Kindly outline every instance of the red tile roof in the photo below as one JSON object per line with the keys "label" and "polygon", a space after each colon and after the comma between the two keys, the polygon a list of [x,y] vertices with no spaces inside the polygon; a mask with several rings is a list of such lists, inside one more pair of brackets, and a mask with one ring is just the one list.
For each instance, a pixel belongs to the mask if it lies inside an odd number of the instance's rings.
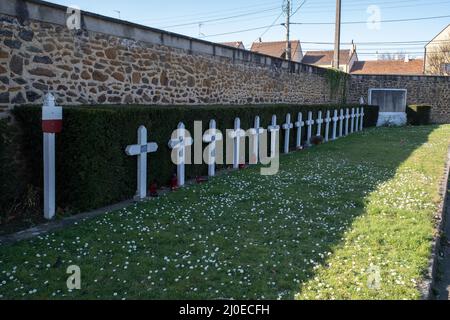
{"label": "red tile roof", "polygon": [[356,61],[350,73],[353,74],[380,74],[403,75],[419,75],[423,74],[424,63],[424,59],[414,59],[407,62],[400,60],[388,60],[366,61]]}
{"label": "red tile roof", "polygon": [[231,47],[236,48],[243,48],[244,46],[243,42],[239,41],[235,41],[237,42],[228,42],[220,43],[220,44]]}
{"label": "red tile roof", "polygon": [[[283,58],[286,51],[286,47],[287,41],[279,41],[277,42],[256,42],[252,44],[251,51],[279,58]],[[300,49],[300,41],[296,40],[297,41],[290,41],[291,45],[291,49],[293,54]]]}
{"label": "red tile roof", "polygon": [[[308,51],[304,56],[302,63],[312,65],[331,65],[333,61],[334,57],[334,50],[328,50],[326,51]],[[340,50],[340,64],[348,64],[352,56],[351,54],[351,50]]]}

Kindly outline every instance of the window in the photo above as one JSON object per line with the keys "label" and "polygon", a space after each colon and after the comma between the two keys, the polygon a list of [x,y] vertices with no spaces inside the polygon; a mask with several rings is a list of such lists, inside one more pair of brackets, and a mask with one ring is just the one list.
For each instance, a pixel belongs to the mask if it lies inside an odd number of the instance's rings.
{"label": "window", "polygon": [[379,105],[381,113],[406,113],[407,89],[369,89],[369,104],[374,105]]}
{"label": "window", "polygon": [[444,63],[441,65],[442,73],[446,74],[450,74],[450,63]]}

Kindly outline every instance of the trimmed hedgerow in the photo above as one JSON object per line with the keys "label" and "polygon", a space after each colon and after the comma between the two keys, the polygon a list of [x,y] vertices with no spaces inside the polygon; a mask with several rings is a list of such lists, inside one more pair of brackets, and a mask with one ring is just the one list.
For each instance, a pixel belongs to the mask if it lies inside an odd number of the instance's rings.
{"label": "trimmed hedgerow", "polygon": [[[232,129],[235,117],[240,117],[243,129],[252,128],[256,114],[261,117],[261,125],[265,127],[269,125],[273,114],[278,115],[278,124],[283,124],[287,113],[291,113],[293,122],[296,120],[298,112],[303,112],[305,119],[308,111],[313,111],[316,118],[318,111],[334,110],[338,106],[309,106],[278,105],[272,106],[155,106],[148,107],[131,106],[64,107],[64,128],[62,133],[57,136],[57,203],[64,211],[73,213],[96,208],[133,197],[136,187],[136,157],[127,157],[124,151],[127,145],[137,143],[137,130],[140,125],[145,125],[149,133],[149,141],[157,142],[159,146],[158,152],[149,156],[149,182],[156,180],[159,186],[167,186],[176,169],[171,160],[171,151],[167,145],[172,134],[181,120],[193,136],[194,121],[203,121],[203,132],[209,127],[209,120],[215,119],[219,130]],[[37,107],[24,107],[13,110],[16,118],[24,130],[23,151],[32,173],[31,183],[36,186],[41,186],[43,181],[42,166],[42,152],[41,109]],[[378,107],[366,106],[365,111],[366,115],[365,127],[375,126],[378,116]],[[186,176],[190,178],[207,174],[207,165],[191,165],[186,167]],[[291,139],[292,147],[295,148],[295,133],[293,129]]]}
{"label": "trimmed hedgerow", "polygon": [[26,185],[24,175],[23,168],[21,168],[17,158],[17,128],[9,124],[9,120],[5,119],[0,119],[0,225],[12,219],[12,215],[16,213],[16,208],[20,203],[20,198],[25,196]]}
{"label": "trimmed hedgerow", "polygon": [[408,123],[411,125],[427,125],[431,123],[431,111],[432,107],[428,105],[410,105],[407,107],[407,111]]}

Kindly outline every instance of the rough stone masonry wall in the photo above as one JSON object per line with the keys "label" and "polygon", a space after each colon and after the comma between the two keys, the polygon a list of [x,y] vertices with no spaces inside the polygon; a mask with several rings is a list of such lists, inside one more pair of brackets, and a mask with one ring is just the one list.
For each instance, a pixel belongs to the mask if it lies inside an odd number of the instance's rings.
{"label": "rough stone masonry wall", "polygon": [[407,104],[426,104],[432,106],[431,121],[435,123],[450,123],[450,77],[440,76],[406,76],[384,75],[351,75],[348,86],[348,102],[357,103],[361,96],[368,97],[369,88],[382,88],[407,89]]}
{"label": "rough stone masonry wall", "polygon": [[[243,58],[236,59],[234,50],[214,46],[214,51],[228,50],[233,54],[213,55],[122,37],[87,30],[77,33],[68,29],[65,25],[45,22],[2,14],[0,18],[0,106],[4,111],[18,105],[42,103],[44,94],[48,92],[55,94],[58,103],[63,105],[94,104],[225,104],[280,103],[318,104],[330,102],[330,89],[322,69],[296,64],[287,67],[280,61],[263,56],[258,57],[238,51]],[[34,11],[26,7],[27,2],[22,2],[22,11]],[[64,11],[55,11],[64,17]],[[29,5],[36,5],[33,0]],[[58,10],[53,7],[48,10]]]}

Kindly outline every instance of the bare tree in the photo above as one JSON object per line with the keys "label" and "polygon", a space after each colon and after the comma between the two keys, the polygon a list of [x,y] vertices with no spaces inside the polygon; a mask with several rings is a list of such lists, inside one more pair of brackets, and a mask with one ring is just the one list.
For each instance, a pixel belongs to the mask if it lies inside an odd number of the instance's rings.
{"label": "bare tree", "polygon": [[400,52],[396,53],[383,53],[379,55],[379,60],[405,60],[406,56],[404,53]]}
{"label": "bare tree", "polygon": [[443,75],[450,75],[450,43],[446,42],[446,43],[441,45],[430,48],[427,52],[426,63],[426,74]]}

